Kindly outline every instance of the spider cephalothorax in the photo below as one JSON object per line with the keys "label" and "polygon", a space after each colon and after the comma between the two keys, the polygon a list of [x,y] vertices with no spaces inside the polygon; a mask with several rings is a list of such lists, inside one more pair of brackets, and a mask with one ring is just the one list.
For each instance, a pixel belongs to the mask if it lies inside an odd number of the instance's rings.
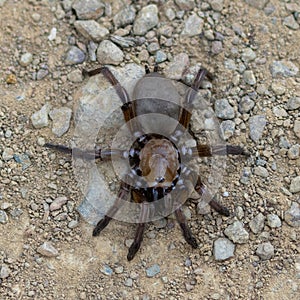
{"label": "spider cephalothorax", "polygon": [[[123,104],[121,108],[126,122],[134,141],[128,150],[111,149],[100,149],[88,151],[84,151],[77,148],[73,150],[73,156],[83,155],[87,159],[93,158],[103,160],[109,160],[115,157],[128,160],[128,166],[127,175],[122,179],[117,197],[114,203],[95,227],[93,231],[93,236],[97,236],[108,224],[129,197],[135,203],[140,205],[140,209],[136,234],[133,242],[129,249],[127,259],[132,261],[141,244],[146,223],[150,221],[151,207],[153,203],[159,203],[154,210],[160,208],[164,211],[160,215],[165,216],[173,212],[182,230],[184,238],[193,248],[197,248],[197,241],[193,236],[180,206],[189,197],[187,185],[192,183],[192,188],[200,195],[207,196],[206,187],[199,176],[182,161],[189,161],[195,157],[210,157],[214,155],[239,154],[245,154],[242,148],[238,146],[210,145],[199,144],[196,140],[196,146],[192,147],[184,146],[178,146],[178,141],[189,128],[192,105],[201,83],[207,73],[206,70],[200,69],[196,76],[192,85],[185,94],[182,105],[169,103],[162,108],[163,114],[169,114],[167,107],[171,109],[178,107],[177,124],[168,135],[164,134],[144,132],[141,122],[138,117],[144,114],[136,101],[131,100],[127,92],[107,67],[102,67],[85,73],[89,76],[103,74],[114,87]],[[221,214],[228,216],[229,210],[217,202],[212,197],[208,197],[210,206]],[[151,94],[151,89],[144,88],[149,95],[143,99],[144,105],[147,109],[149,103],[155,102],[160,106],[161,101]],[[44,146],[67,153],[72,153],[72,149],[65,146],[48,143]],[[154,78],[162,78],[155,67],[154,72],[150,73],[147,67],[145,77]],[[169,124],[161,124],[158,126],[164,126]]]}

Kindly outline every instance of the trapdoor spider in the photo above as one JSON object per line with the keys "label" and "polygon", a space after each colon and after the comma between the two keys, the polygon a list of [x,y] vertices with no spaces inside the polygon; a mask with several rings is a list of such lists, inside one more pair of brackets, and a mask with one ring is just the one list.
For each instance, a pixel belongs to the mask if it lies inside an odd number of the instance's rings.
{"label": "trapdoor spider", "polygon": [[[145,133],[138,119],[139,114],[136,101],[131,100],[128,93],[108,68],[104,66],[84,73],[90,77],[101,73],[114,87],[122,103],[121,107],[125,121],[135,141],[127,152],[116,149],[105,149],[86,151],[76,148],[75,155],[85,153],[85,157],[93,157],[99,160],[111,160],[114,156],[127,160],[130,167],[125,178],[120,178],[121,182],[117,197],[114,203],[95,227],[93,231],[93,236],[98,236],[111,220],[129,197],[133,203],[140,204],[139,220],[134,240],[128,251],[127,260],[132,260],[139,249],[142,241],[146,223],[149,222],[149,216],[151,208],[151,203],[155,203],[165,197],[169,199],[165,202],[166,206],[171,206],[169,213],[174,212],[183,234],[184,238],[193,248],[197,248],[197,242],[188,225],[180,205],[190,196],[186,192],[187,181],[193,182],[193,188],[201,197],[205,192],[206,188],[199,175],[181,162],[187,158],[191,159],[195,157],[211,157],[215,155],[245,155],[244,151],[240,146],[226,145],[207,145],[196,142],[194,147],[178,146],[176,142],[183,135],[183,131],[189,131],[190,120],[192,115],[191,108],[201,83],[207,74],[206,70],[200,68],[191,86],[187,90],[183,99],[183,105],[178,106],[177,126],[168,137],[157,133]],[[220,204],[212,197],[208,204],[221,215],[229,216],[229,210]],[[49,148],[74,155],[74,149],[61,145],[48,143],[44,145]],[[158,73],[157,65],[152,73],[147,66],[145,77],[164,77]]]}

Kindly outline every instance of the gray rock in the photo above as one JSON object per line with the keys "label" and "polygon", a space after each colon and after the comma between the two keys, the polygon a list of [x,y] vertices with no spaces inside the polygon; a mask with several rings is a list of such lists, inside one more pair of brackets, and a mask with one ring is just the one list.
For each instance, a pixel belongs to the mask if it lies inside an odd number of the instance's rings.
{"label": "gray rock", "polygon": [[182,10],[190,10],[194,9],[195,5],[195,1],[193,0],[175,0],[176,5]]}
{"label": "gray rock", "polygon": [[133,285],[133,280],[131,278],[127,278],[124,283],[124,285],[128,287],[132,287]]}
{"label": "gray rock", "polygon": [[84,62],[85,58],[85,54],[82,50],[75,46],[72,46],[68,51],[66,54],[65,61],[65,62],[67,65],[71,65],[80,64]]}
{"label": "gray rock", "polygon": [[179,53],[178,55],[174,56],[174,57],[173,61],[169,63],[169,64],[165,70],[165,74],[167,78],[178,80],[182,78],[182,75],[185,69],[188,67],[189,63],[189,58],[187,54],[185,53]]}
{"label": "gray rock", "polygon": [[79,222],[76,220],[71,220],[68,224],[68,228],[73,229],[77,227]]}
{"label": "gray rock", "polygon": [[127,48],[132,47],[136,45],[136,39],[132,37],[124,37],[115,35],[111,35],[110,38],[111,41],[118,45],[122,48]]}
{"label": "gray rock", "polygon": [[8,221],[8,217],[5,211],[1,210],[0,211],[0,223],[3,224],[7,223]]}
{"label": "gray rock", "polygon": [[75,0],[72,6],[72,7],[75,11],[78,18],[79,19],[89,20],[92,19],[97,19],[103,15],[104,11],[104,5],[102,1],[98,0]]}
{"label": "gray rock", "polygon": [[218,238],[214,243],[213,253],[214,255],[215,260],[222,261],[234,256],[235,246],[231,241],[226,238]]}
{"label": "gray rock", "polygon": [[240,180],[240,182],[244,184],[248,184],[250,180],[251,175],[252,173],[251,174],[251,169],[249,167],[245,167],[243,170]]}
{"label": "gray rock", "polygon": [[256,115],[251,117],[250,116],[249,121],[250,137],[254,142],[258,142],[262,136],[264,129],[266,125],[266,119],[264,115]]}
{"label": "gray rock", "polygon": [[5,264],[2,264],[0,271],[0,279],[4,279],[8,277],[10,275],[10,271],[9,267]]}
{"label": "gray rock", "polygon": [[31,53],[27,52],[23,54],[20,59],[19,62],[21,66],[25,67],[29,65],[31,64],[29,63],[31,63],[33,59],[33,55]]}
{"label": "gray rock", "polygon": [[290,148],[291,145],[286,136],[281,136],[279,142],[279,146],[280,148],[284,148],[286,149]]}
{"label": "gray rock", "polygon": [[300,26],[299,25],[295,19],[293,15],[290,15],[286,17],[283,20],[283,25],[287,26],[289,28],[295,30],[299,29]]}
{"label": "gray rock", "polygon": [[269,1],[270,0],[245,0],[245,2],[251,6],[252,6],[258,9],[263,9],[265,6]]}
{"label": "gray rock", "polygon": [[197,212],[198,214],[203,215],[209,214],[211,210],[210,205],[206,202],[208,201],[202,201],[200,200],[197,205]]}
{"label": "gray rock", "polygon": [[227,140],[228,139],[234,135],[235,129],[235,123],[233,121],[229,120],[224,120],[226,121],[222,121],[220,126],[222,134],[223,139]]}
{"label": "gray rock", "polygon": [[105,27],[101,25],[97,22],[94,20],[80,20],[74,22],[74,25],[77,31],[89,40],[94,40],[92,41],[98,42],[102,41],[109,33],[109,30]]}
{"label": "gray rock", "polygon": [[155,60],[158,64],[159,63],[163,62],[167,60],[167,54],[164,52],[160,50],[158,50],[155,55]]}
{"label": "gray rock", "polygon": [[240,221],[244,216],[244,211],[242,207],[241,206],[237,206],[236,209],[236,216]]}
{"label": "gray rock", "polygon": [[291,181],[290,187],[289,189],[291,193],[296,193],[300,192],[300,176],[298,176],[294,178]]}
{"label": "gray rock", "polygon": [[254,174],[261,177],[266,178],[269,176],[269,173],[267,169],[262,166],[258,166],[254,168]]}
{"label": "gray rock", "polygon": [[98,44],[92,41],[89,41],[88,46],[87,45],[88,51],[89,59],[94,62],[95,61],[97,60],[96,52],[98,47]]}
{"label": "gray rock", "polygon": [[125,27],[125,26],[133,23],[135,19],[136,13],[136,11],[134,7],[130,5],[131,6],[126,7],[118,12],[115,16],[114,15],[113,21],[116,27]]}
{"label": "gray rock", "polygon": [[41,68],[41,70],[40,68],[36,74],[36,80],[41,80],[46,77],[49,73],[48,69]]}
{"label": "gray rock", "polygon": [[223,8],[223,0],[211,0],[209,1],[208,1],[211,7],[214,11],[221,12]]}
{"label": "gray rock", "polygon": [[241,57],[243,61],[248,63],[249,62],[253,61],[256,57],[256,53],[250,48],[247,48],[243,50],[242,55]]}
{"label": "gray rock", "polygon": [[272,110],[275,116],[279,118],[287,117],[288,115],[285,109],[279,106],[274,106]]}
{"label": "gray rock", "polygon": [[155,276],[156,275],[160,273],[160,268],[158,264],[155,264],[150,267],[146,269],[146,273],[147,277],[151,277],[150,278]]}
{"label": "gray rock", "polygon": [[287,155],[288,153],[288,158],[293,160],[294,159],[298,159],[300,154],[300,145],[298,144],[296,144],[292,146],[289,149]]}
{"label": "gray rock", "polygon": [[52,211],[60,209],[67,201],[68,200],[67,197],[63,196],[59,197],[57,197],[50,205],[50,211]]}
{"label": "gray rock", "polygon": [[274,249],[273,245],[269,242],[264,242],[266,243],[259,244],[257,248],[256,253],[262,260],[268,260],[274,256]]}
{"label": "gray rock", "polygon": [[217,117],[223,119],[233,119],[235,115],[234,109],[229,103],[227,99],[223,98],[224,99],[219,99],[215,101],[214,107],[215,111]]}
{"label": "gray rock", "polygon": [[42,255],[48,257],[55,257],[59,255],[59,253],[57,249],[53,246],[51,242],[44,242],[42,245],[37,248],[37,252]]}
{"label": "gray rock", "polygon": [[263,230],[264,226],[265,216],[261,213],[260,213],[249,222],[249,226],[251,230],[254,234],[257,234]]}
{"label": "gray rock", "polygon": [[159,50],[160,48],[159,44],[157,42],[153,42],[149,44],[147,48],[148,52],[152,54]]}
{"label": "gray rock", "polygon": [[287,103],[287,109],[290,110],[295,110],[300,108],[300,97],[293,97],[289,98],[289,99]]}
{"label": "gray rock", "polygon": [[235,221],[234,223],[230,225],[224,230],[224,234],[231,240],[235,243],[241,244],[245,243],[249,240],[249,236],[248,232],[244,229],[243,223],[239,221]]}
{"label": "gray rock", "polygon": [[245,70],[243,74],[243,78],[246,84],[253,85],[257,84],[256,83],[256,79],[254,74],[252,70]]}
{"label": "gray rock", "polygon": [[268,214],[267,217],[267,225],[272,228],[276,228],[281,227],[282,224],[280,218],[279,219],[278,215],[274,214]]}
{"label": "gray rock", "polygon": [[106,64],[118,65],[119,64],[123,61],[124,55],[122,50],[112,42],[108,40],[103,40],[99,45],[97,51],[97,59],[99,63],[103,65]]}
{"label": "gray rock", "polygon": [[271,65],[270,66],[270,71],[273,78],[281,76],[286,77],[291,77],[296,76],[299,70],[297,66],[295,66],[292,62],[283,60],[279,61],[273,61]]}
{"label": "gray rock", "polygon": [[104,274],[104,275],[111,276],[113,273],[113,271],[111,267],[107,265],[103,265],[100,269],[100,272]]}
{"label": "gray rock", "polygon": [[196,14],[193,14],[187,18],[184,24],[184,26],[183,30],[181,34],[184,35],[191,37],[192,36],[198,35],[202,32],[204,23],[202,19]]}
{"label": "gray rock", "polygon": [[247,113],[254,107],[255,103],[249,96],[244,96],[246,97],[243,97],[239,103],[238,108],[240,113]]}
{"label": "gray rock", "polygon": [[83,81],[83,76],[81,71],[77,69],[72,71],[67,75],[68,80],[74,83],[78,83]]}
{"label": "gray rock", "polygon": [[48,126],[48,114],[51,108],[50,104],[47,103],[38,111],[34,113],[31,117],[31,121],[33,126],[37,129]]}
{"label": "gray rock", "polygon": [[159,21],[158,16],[158,9],[156,5],[152,4],[142,8],[139,12],[133,26],[133,33],[136,35],[144,35],[151,29],[157,25]]}
{"label": "gray rock", "polygon": [[221,41],[212,41],[211,50],[212,54],[216,55],[222,52],[223,50],[223,45]]}
{"label": "gray rock", "polygon": [[57,137],[61,137],[62,135],[68,131],[72,114],[72,110],[70,108],[66,107],[62,107],[60,108],[56,108],[49,112],[49,115],[52,120],[52,131]]}
{"label": "gray rock", "polygon": [[300,225],[300,205],[296,202],[292,202],[291,207],[286,211],[285,212],[284,217],[287,224],[293,227],[299,227]]}
{"label": "gray rock", "polygon": [[9,147],[6,147],[3,149],[2,156],[3,161],[8,161],[12,159],[14,154],[14,150],[13,149]]}
{"label": "gray rock", "polygon": [[14,154],[13,156],[16,162],[22,165],[22,170],[26,170],[31,164],[31,162],[29,156],[26,154]]}
{"label": "gray rock", "polygon": [[293,129],[295,134],[299,139],[300,137],[300,120],[295,120],[294,126]]}

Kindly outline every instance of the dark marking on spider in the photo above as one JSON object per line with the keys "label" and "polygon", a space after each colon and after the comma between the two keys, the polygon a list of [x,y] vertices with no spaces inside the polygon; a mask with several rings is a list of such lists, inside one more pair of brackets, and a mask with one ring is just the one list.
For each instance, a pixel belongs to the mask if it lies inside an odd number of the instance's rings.
{"label": "dark marking on spider", "polygon": [[[99,149],[92,151],[86,151],[76,148],[72,149],[63,145],[45,144],[46,147],[79,157],[81,156],[88,159],[110,160],[115,157],[129,160],[130,169],[127,177],[137,178],[133,176],[138,175],[138,180],[132,185],[125,180],[121,182],[117,197],[114,203],[103,218],[98,222],[93,231],[93,236],[98,236],[109,223],[129,196],[133,202],[141,204],[141,210],[134,240],[128,251],[127,260],[132,260],[141,246],[145,229],[149,205],[169,194],[172,190],[177,189],[177,198],[187,199],[185,181],[180,178],[181,173],[194,178],[196,183],[194,189],[200,196],[205,192],[206,188],[199,175],[181,164],[181,158],[210,157],[214,155],[248,155],[240,146],[228,145],[207,145],[199,144],[196,139],[197,146],[189,148],[182,146],[180,149],[176,147],[175,143],[183,133],[183,129],[191,131],[190,124],[192,105],[201,83],[208,73],[205,69],[200,69],[191,85],[188,89],[184,99],[184,107],[179,107],[178,120],[179,124],[169,138],[159,134],[143,134],[142,126],[137,121],[131,122],[137,115],[136,102],[131,100],[127,92],[107,67],[103,67],[83,72],[87,76],[93,76],[97,74],[102,74],[114,87],[122,103],[121,107],[125,121],[130,123],[129,128],[135,140],[128,151],[105,149]],[[197,248],[197,241],[190,229],[181,208],[177,207],[174,212],[186,242],[194,248]],[[229,216],[229,210],[213,198],[208,204],[221,215]],[[150,76],[159,71],[156,65],[153,72],[146,66],[146,76]],[[146,182],[146,186],[141,187],[139,180]]]}

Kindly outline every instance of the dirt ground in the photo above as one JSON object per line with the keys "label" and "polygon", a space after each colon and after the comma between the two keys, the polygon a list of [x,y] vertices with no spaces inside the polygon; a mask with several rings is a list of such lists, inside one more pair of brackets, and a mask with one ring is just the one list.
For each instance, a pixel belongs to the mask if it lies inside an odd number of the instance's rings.
{"label": "dirt ground", "polygon": [[[73,135],[74,125],[60,138],[55,137],[51,130],[51,124],[39,130],[33,127],[30,117],[47,102],[56,107],[66,106],[74,109],[74,94],[83,83],[74,83],[68,80],[68,73],[77,69],[96,67],[98,62],[69,66],[65,64],[64,56],[69,47],[70,39],[75,39],[77,44],[83,46],[85,41],[74,28],[74,13],[70,12],[61,18],[58,7],[62,1],[9,0],[0,2],[0,153],[0,209],[6,212],[8,219],[0,225],[0,299],[225,299],[300,299],[299,227],[289,226],[284,220],[284,212],[290,208],[292,201],[299,203],[299,193],[289,193],[290,180],[300,175],[300,158],[289,159],[286,149],[279,146],[281,140],[287,140],[292,145],[300,143],[293,130],[294,122],[299,119],[299,110],[289,111],[287,115],[279,116],[274,113],[274,106],[284,107],[290,97],[300,97],[300,84],[299,73],[292,77],[272,78],[269,67],[273,61],[282,60],[290,61],[299,67],[300,39],[300,29],[292,29],[283,24],[283,19],[292,13],[285,6],[292,1],[271,0],[274,10],[271,14],[247,4],[258,1],[206,1],[223,3],[220,20],[213,29],[224,34],[223,49],[218,55],[211,54],[211,42],[203,37],[195,36],[190,38],[177,36],[172,46],[164,50],[172,55],[184,52],[190,56],[191,66],[200,63],[207,67],[215,76],[211,91],[215,99],[240,97],[263,88],[267,91],[256,98],[254,108],[250,113],[235,118],[237,130],[228,143],[242,145],[252,154],[250,158],[230,158],[220,193],[228,192],[227,204],[232,212],[239,206],[243,208],[244,214],[242,221],[250,235],[249,242],[236,245],[235,256],[225,261],[215,261],[213,254],[213,241],[224,236],[223,230],[237,218],[233,215],[224,219],[214,212],[207,215],[197,215],[195,201],[188,205],[192,214],[190,224],[200,246],[195,250],[185,243],[179,227],[171,217],[168,221],[168,225],[160,228],[154,224],[149,225],[141,249],[131,263],[126,260],[128,248],[125,242],[134,236],[135,225],[114,221],[96,239],[91,235],[92,227],[80,217],[76,209],[83,196],[77,185],[72,169],[72,159],[41,147],[44,140],[68,145]],[[255,73],[256,85],[246,85],[241,78],[236,78],[237,73],[224,67],[224,61],[230,57],[238,64],[243,64],[238,54],[246,47],[253,47],[257,57],[248,67]],[[273,213],[280,217],[282,225],[277,228],[264,227],[265,236],[252,233],[248,224],[259,212],[264,214]],[[248,120],[250,116],[264,114],[268,120],[262,138],[257,142],[250,140]],[[253,174],[249,184],[245,185],[239,182],[245,166],[252,170],[258,158],[262,158],[267,162],[268,176],[263,177]],[[257,246],[267,240],[271,242],[276,251],[271,259],[261,260],[256,253]],[[32,164],[24,170],[15,159],[4,159],[3,154],[8,147],[15,154],[27,154]],[[65,196],[68,201],[59,211],[47,213],[47,204],[60,196]],[[53,257],[41,254],[38,250],[45,241],[50,241],[60,255]],[[160,21],[173,25],[163,14],[165,5],[179,8],[171,1],[151,1],[159,7]],[[131,1],[115,1],[112,5],[112,14],[104,19],[103,23],[109,27],[114,14]],[[141,48],[127,48],[123,65],[136,60]],[[26,67],[20,65],[20,56],[27,52],[33,53],[33,61]],[[40,80],[35,80],[34,73],[43,68],[48,70],[49,74]],[[153,265],[159,265],[159,273],[150,278],[146,271]],[[47,39],[53,27],[57,28],[57,37],[53,42]],[[242,30],[239,36],[234,32],[233,27]],[[74,227],[69,225],[71,221],[79,222]],[[160,65],[163,70],[169,63],[165,62]],[[143,2],[133,1],[137,8]],[[274,170],[270,167],[274,163],[278,166]],[[205,16],[204,22],[211,22]]]}

